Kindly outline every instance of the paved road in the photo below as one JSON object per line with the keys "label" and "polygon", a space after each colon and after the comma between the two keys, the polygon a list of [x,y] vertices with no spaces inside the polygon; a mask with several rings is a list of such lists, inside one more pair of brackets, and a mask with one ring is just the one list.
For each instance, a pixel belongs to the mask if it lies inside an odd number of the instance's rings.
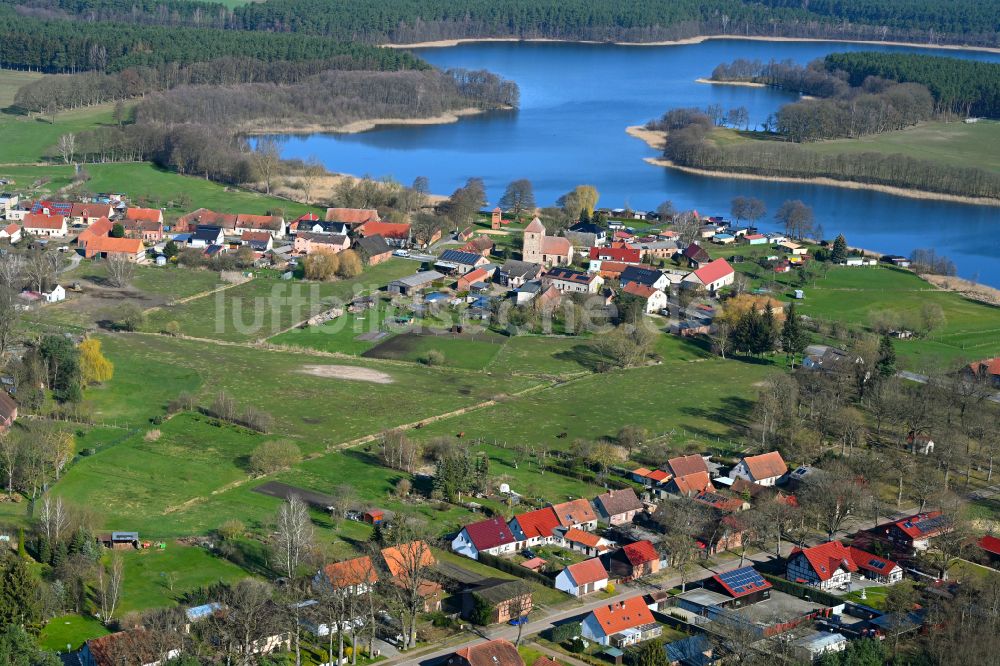
{"label": "paved road", "polygon": [[[927,383],[932,380],[929,376],[908,371],[898,371],[897,376],[903,379],[923,384]],[[996,392],[986,398],[989,400],[1000,404],[1000,392]]]}

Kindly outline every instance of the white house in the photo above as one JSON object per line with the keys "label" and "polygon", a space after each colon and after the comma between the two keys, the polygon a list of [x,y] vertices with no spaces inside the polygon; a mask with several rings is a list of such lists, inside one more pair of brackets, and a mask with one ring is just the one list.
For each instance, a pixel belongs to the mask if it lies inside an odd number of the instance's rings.
{"label": "white house", "polygon": [[489,519],[465,526],[453,540],[451,546],[452,550],[457,553],[473,559],[478,559],[479,553],[483,552],[493,555],[513,552],[518,549],[518,543],[507,524],[501,516]]}
{"label": "white house", "polygon": [[62,286],[57,284],[53,289],[47,292],[41,292],[46,302],[51,303],[61,302],[66,299],[66,294],[65,290]]}
{"label": "white house", "polygon": [[601,590],[606,588],[608,583],[608,574],[600,560],[596,557],[567,566],[555,577],[555,588],[577,597]]}
{"label": "white house", "polygon": [[858,570],[848,548],[838,541],[833,541],[804,549],[794,549],[786,562],[786,579],[793,582],[814,586],[826,591],[847,585],[851,579],[851,574]]}
{"label": "white house", "polygon": [[700,267],[687,275],[683,281],[684,286],[695,288],[703,288],[713,295],[721,289],[734,283],[735,279],[735,271],[725,259],[720,258]]}
{"label": "white house", "polygon": [[561,537],[554,531],[561,526],[556,514],[550,506],[515,516],[508,525],[518,544],[518,548],[529,548],[537,545],[558,542],[562,541]]}
{"label": "white house", "polygon": [[0,229],[0,240],[7,239],[12,246],[20,240],[22,235],[20,226],[14,223],[12,223]]}
{"label": "white house", "polygon": [[730,478],[734,479],[741,478],[762,486],[773,486],[787,471],[787,466],[779,452],[773,451],[762,455],[744,457],[730,472]]}
{"label": "white house", "polygon": [[622,291],[638,298],[644,302],[644,313],[651,314],[659,313],[667,307],[667,297],[664,291],[636,283],[628,283]]}
{"label": "white house", "polygon": [[34,236],[59,238],[67,236],[68,230],[66,219],[61,215],[49,215],[29,213],[23,217],[23,232]]}
{"label": "white house", "polygon": [[585,638],[601,645],[623,648],[660,636],[663,628],[657,623],[641,595],[621,601],[616,601],[604,606],[600,606],[587,615],[581,624],[581,635]]}
{"label": "white house", "polygon": [[800,638],[791,643],[793,651],[797,656],[807,662],[815,661],[827,653],[845,651],[848,642],[846,637],[839,633],[833,632],[817,631]]}

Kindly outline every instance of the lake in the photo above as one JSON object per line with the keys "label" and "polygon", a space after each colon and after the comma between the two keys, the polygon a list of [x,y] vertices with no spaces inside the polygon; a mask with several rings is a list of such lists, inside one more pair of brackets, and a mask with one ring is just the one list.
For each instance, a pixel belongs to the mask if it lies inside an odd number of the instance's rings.
{"label": "lake", "polygon": [[[881,252],[907,254],[915,248],[931,247],[956,261],[960,275],[1000,287],[1000,208],[930,201],[844,188],[696,176],[647,164],[642,160],[658,152],[625,133],[626,126],[642,124],[672,107],[746,106],[752,123],[758,123],[796,95],[770,89],[703,84],[694,80],[708,76],[717,64],[739,58],[807,62],[831,52],[865,50],[929,52],[921,49],[824,42],[766,42],[746,40],[714,40],[692,45],[653,47],[550,43],[478,43],[416,51],[430,63],[443,68],[488,69],[519,83],[522,103],[518,110],[473,116],[447,125],[385,127],[354,135],[281,136],[284,157],[318,157],[330,170],[358,175],[389,176],[409,185],[416,176],[428,176],[432,192],[448,194],[472,176],[484,178],[492,207],[509,181],[524,177],[532,180],[539,205],[549,205],[579,183],[596,185],[602,206],[653,209],[667,198],[679,209],[696,209],[702,214],[728,214],[732,197],[751,194],[766,201],[770,216],[785,199],[801,199],[813,207],[827,237],[844,232],[850,244]],[[1000,54],[940,51],[941,54],[1000,62]],[[774,228],[773,221],[763,220],[760,226]]]}

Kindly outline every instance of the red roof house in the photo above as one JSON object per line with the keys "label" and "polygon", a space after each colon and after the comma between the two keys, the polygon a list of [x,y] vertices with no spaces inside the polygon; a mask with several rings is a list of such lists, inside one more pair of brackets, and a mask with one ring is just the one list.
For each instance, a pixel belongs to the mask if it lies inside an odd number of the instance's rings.
{"label": "red roof house", "polygon": [[584,530],[591,530],[596,529],[598,517],[590,503],[587,499],[578,499],[551,506],[561,526],[569,528],[574,527]]}
{"label": "red roof house", "polygon": [[361,225],[370,222],[377,222],[381,219],[376,209],[336,208],[328,208],[325,215],[325,221],[330,222],[337,222],[355,226]]}
{"label": "red roof house", "polygon": [[848,548],[838,541],[832,541],[805,549],[795,548],[786,562],[786,578],[791,581],[815,586],[825,590],[843,586],[850,582],[851,573],[859,571]]}
{"label": "red roof house", "polygon": [[657,623],[641,595],[596,608],[582,621],[581,632],[583,637],[605,646],[610,645],[621,648],[658,637],[662,632],[661,626]]}
{"label": "red roof house", "polygon": [[363,556],[345,561],[329,564],[324,567],[320,580],[324,581],[335,589],[350,589],[358,595],[366,590],[367,586],[374,585],[379,578],[369,556]]}
{"label": "red roof house", "polygon": [[517,541],[506,522],[499,516],[465,526],[453,540],[451,546],[453,551],[474,559],[478,559],[479,553],[484,552],[494,555],[507,552],[512,552],[516,549]]}
{"label": "red roof house", "polygon": [[734,467],[730,475],[733,479],[741,478],[762,486],[773,486],[787,471],[787,466],[779,452],[773,451],[764,454],[745,457]]}
{"label": "red roof house", "polygon": [[677,457],[668,460],[667,465],[674,476],[683,476],[703,472],[707,474],[709,472],[706,461],[701,455],[695,454]]}
{"label": "red roof house", "polygon": [[107,237],[110,233],[113,227],[113,223],[106,217],[102,217],[93,223],[79,234],[76,240],[76,244],[80,247],[85,247],[87,242],[95,238],[103,237]]}
{"label": "red roof house", "polygon": [[606,588],[608,581],[608,573],[599,558],[594,557],[565,567],[556,577],[555,584],[556,588],[577,597]]}
{"label": "red roof house", "polygon": [[589,253],[589,259],[594,260],[609,261],[630,264],[636,264],[640,263],[641,257],[641,250],[628,245],[624,243],[616,243],[609,247],[591,247]]}
{"label": "red roof house", "polygon": [[447,658],[446,664],[450,666],[523,666],[523,662],[515,646],[507,640],[496,639],[458,650]]}
{"label": "red roof house", "polygon": [[525,546],[530,546],[540,543],[549,543],[555,535],[554,530],[560,526],[559,520],[551,506],[514,516],[509,523],[511,531],[519,542],[523,541]]}
{"label": "red roof house", "polygon": [[608,559],[610,572],[612,577],[623,580],[630,580],[655,573],[659,570],[660,559],[653,544],[647,540],[641,540],[624,546],[613,553]]}
{"label": "red roof house", "polygon": [[685,286],[700,287],[713,294],[723,288],[732,284],[735,280],[735,271],[725,259],[720,258],[702,266],[685,276],[682,282]]}

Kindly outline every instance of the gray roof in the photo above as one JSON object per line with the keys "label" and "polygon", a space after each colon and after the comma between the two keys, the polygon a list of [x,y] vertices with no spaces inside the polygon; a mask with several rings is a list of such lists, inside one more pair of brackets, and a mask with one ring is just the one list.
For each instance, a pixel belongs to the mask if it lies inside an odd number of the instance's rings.
{"label": "gray roof", "polygon": [[340,234],[316,233],[312,232],[299,232],[297,236],[308,240],[313,243],[337,245],[343,245],[347,239],[347,236]]}
{"label": "gray roof", "polygon": [[365,254],[370,257],[384,254],[392,250],[381,235],[374,235],[361,238],[356,241],[356,246]]}
{"label": "gray roof", "polygon": [[446,276],[437,271],[430,270],[416,273],[393,281],[394,284],[410,287],[417,287],[429,284]]}
{"label": "gray roof", "polygon": [[630,265],[625,268],[620,277],[621,284],[632,282],[647,286],[653,286],[664,274],[658,270],[652,270]]}
{"label": "gray roof", "polygon": [[209,241],[215,241],[218,237],[222,229],[221,227],[208,225],[199,225],[193,235],[192,238],[196,240]]}
{"label": "gray roof", "polygon": [[501,272],[511,277],[523,277],[526,279],[532,279],[539,273],[541,268],[539,264],[515,260],[509,260],[501,267]]}

